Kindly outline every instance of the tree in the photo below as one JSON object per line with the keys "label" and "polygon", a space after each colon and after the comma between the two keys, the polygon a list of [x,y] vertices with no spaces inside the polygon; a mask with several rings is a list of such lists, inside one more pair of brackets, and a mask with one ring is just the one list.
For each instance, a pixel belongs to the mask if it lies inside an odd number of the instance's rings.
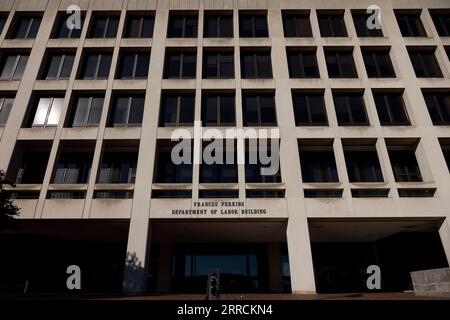
{"label": "tree", "polygon": [[15,186],[14,184],[6,179],[5,171],[0,170],[0,230],[6,227],[11,224],[14,219],[14,217],[20,214],[19,208],[12,202],[10,198],[10,194],[4,190],[5,185]]}

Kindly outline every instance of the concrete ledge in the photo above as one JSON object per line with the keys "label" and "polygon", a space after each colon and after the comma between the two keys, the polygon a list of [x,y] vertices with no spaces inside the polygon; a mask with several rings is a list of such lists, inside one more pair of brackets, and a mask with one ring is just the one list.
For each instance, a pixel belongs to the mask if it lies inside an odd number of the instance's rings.
{"label": "concrete ledge", "polygon": [[415,294],[420,295],[441,294],[450,295],[450,268],[442,268],[440,269],[436,269],[426,270],[411,272],[411,276],[414,288]]}

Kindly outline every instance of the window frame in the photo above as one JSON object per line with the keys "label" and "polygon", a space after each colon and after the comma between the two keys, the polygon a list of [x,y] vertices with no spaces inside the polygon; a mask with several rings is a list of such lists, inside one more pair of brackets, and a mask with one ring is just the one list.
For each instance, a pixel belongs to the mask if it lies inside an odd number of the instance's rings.
{"label": "window frame", "polygon": [[[242,92],[242,102],[243,124],[244,127],[274,127],[278,126],[278,120],[276,108],[275,95],[273,92],[269,93],[261,92],[253,92]],[[264,123],[261,121],[262,117],[261,106],[261,96],[270,97],[273,101],[273,111],[275,118],[273,122],[269,123]],[[256,97],[256,106],[257,112],[258,122],[254,123],[255,122],[249,122],[246,115],[248,111],[248,108],[244,98],[248,97],[252,97]]]}
{"label": "window frame", "polygon": [[[95,39],[112,39],[117,38],[118,32],[119,34],[120,15],[114,14],[110,14],[106,15],[102,14],[96,14],[94,13],[92,17],[92,22],[91,27],[89,31],[89,36],[86,38]],[[105,24],[105,26],[102,35],[99,37],[95,36],[96,30],[96,25],[99,21],[99,19],[106,19]],[[115,35],[113,36],[107,36],[110,31],[109,29],[111,24],[111,20],[117,20],[117,28],[115,31]]]}
{"label": "window frame", "polygon": [[[322,38],[331,37],[349,37],[347,28],[345,22],[345,13],[340,10],[324,11],[319,10],[317,13],[317,17],[319,28],[320,34]],[[327,32],[321,28],[321,21],[325,22],[322,18],[326,18],[327,27],[331,34],[323,34]],[[333,18],[337,20],[342,28],[342,29],[338,30],[334,28],[333,23]],[[341,32],[342,30],[342,34],[336,35],[336,34]]]}
{"label": "window frame", "polygon": [[[338,127],[347,126],[370,126],[370,120],[368,116],[367,109],[364,99],[364,92],[333,92],[333,103],[335,108],[336,116],[338,123]],[[352,110],[351,104],[349,98],[351,96],[355,96],[360,97],[361,103],[362,103],[363,113],[366,120],[365,122],[356,122],[353,120],[354,116]],[[338,105],[335,99],[337,97],[345,97],[345,109],[349,119],[349,122],[343,122],[339,118]]]}
{"label": "window frame", "polygon": [[[168,50],[166,52],[164,64],[164,68],[163,79],[173,79],[171,80],[178,79],[194,79],[196,78],[197,70],[197,51],[176,51]],[[169,62],[168,60],[169,56],[176,56],[174,55],[178,55],[180,58],[178,74],[176,77],[171,76],[170,77],[168,73],[169,71]],[[190,76],[185,76],[184,73],[185,64],[184,60],[186,55],[191,56],[193,56],[195,61],[195,68],[194,75]]]}
{"label": "window frame", "polygon": [[[171,11],[169,14],[168,24],[167,29],[167,38],[198,38],[199,16],[197,12],[189,12]],[[174,31],[173,29],[172,31],[174,21],[172,20],[181,17],[182,19],[182,26],[181,35],[176,35]],[[195,34],[193,35],[186,35],[187,31],[186,30],[187,28],[188,18],[192,18],[195,19]]]}
{"label": "window frame", "polygon": [[[101,114],[103,110],[104,107],[105,97],[100,95],[95,95],[89,96],[81,95],[76,97],[76,99],[73,103],[74,108],[72,111],[71,120],[70,118],[69,126],[72,128],[80,128],[99,127],[101,120]],[[98,122],[99,123],[90,123],[89,120],[94,102],[94,99],[101,99],[104,101],[103,102],[100,115]],[[75,122],[76,115],[78,108],[79,100],[82,98],[88,98],[88,103],[84,117],[83,123],[77,124],[73,123]]]}
{"label": "window frame", "polygon": [[[410,126],[411,124],[409,116],[403,96],[403,92],[398,92],[374,91],[372,92],[379,121],[382,126]],[[388,97],[393,95],[397,95],[400,99],[402,113],[404,117],[405,121],[400,122],[398,121],[393,121],[393,114],[392,109],[397,107],[395,106],[391,106]],[[381,107],[386,108],[385,113],[387,113],[389,117],[390,121],[386,122],[381,119],[379,110]],[[377,104],[377,96],[382,96],[384,103],[383,107]]]}
{"label": "window frame", "polygon": [[[109,77],[111,73],[112,59],[112,55],[111,53],[103,52],[87,52],[83,57],[82,62],[80,65],[80,73],[78,77],[79,80],[107,80]],[[83,75],[85,74],[87,69],[88,59],[93,56],[97,57],[96,58],[96,65],[95,69],[94,76],[90,77]],[[102,60],[107,58],[108,56],[110,60],[110,64],[108,70],[108,75],[104,77],[99,77],[99,73],[101,64],[102,64]]]}
{"label": "window frame", "polygon": [[[307,91],[309,92],[303,91],[298,91],[292,90],[292,100],[294,111],[294,118],[296,126],[329,126],[328,118],[325,101],[324,96],[324,91],[317,92]],[[311,109],[312,111],[311,100],[310,102],[312,96],[316,96],[321,98],[322,104],[323,109],[322,109],[325,120],[324,122],[318,122],[312,121],[312,114]],[[299,115],[297,111],[298,107],[295,102],[296,97],[300,97],[301,96],[305,97],[306,106],[305,105],[308,116],[308,122],[299,122]]]}
{"label": "window frame", "polygon": [[[388,49],[369,48],[361,48],[363,59],[364,64],[365,68],[368,78],[397,78],[395,71],[392,61],[390,57],[390,50]],[[385,55],[385,59],[387,57],[389,63],[388,67],[391,73],[389,74],[382,74],[382,65],[378,59],[377,54],[381,54],[380,53]],[[369,74],[369,70],[367,65],[369,61],[366,60],[370,58],[371,62],[375,68],[377,75]]]}
{"label": "window frame", "polygon": [[[57,127],[59,124],[64,106],[64,97],[60,97],[54,96],[50,97],[44,96],[40,96],[42,97],[37,97],[35,98],[33,103],[37,103],[37,104],[34,109],[34,114],[33,119],[31,122],[31,127],[34,128],[38,128]],[[42,124],[39,124],[35,123],[38,115],[36,114],[38,113],[40,104],[42,99],[50,99],[50,103],[47,105],[45,114],[45,118]],[[59,112],[58,117],[58,122],[56,123],[51,123],[49,124],[48,122],[51,116],[52,112],[54,112],[55,102],[57,98],[61,103],[60,107],[62,108],[60,110],[56,109],[56,112]]]}
{"label": "window frame", "polygon": [[[285,38],[309,38],[313,37],[310,15],[311,16],[309,9],[307,12],[301,12],[293,10],[282,10],[282,14],[283,32]],[[295,31],[293,34],[292,29],[288,32],[287,21],[285,20],[290,18],[294,19]],[[300,27],[301,23],[298,22],[302,20],[307,20],[308,28],[306,32],[302,32]]]}
{"label": "window frame", "polygon": [[[415,76],[418,78],[442,78],[444,77],[441,66],[440,66],[439,62],[436,57],[436,47],[430,48],[416,48],[407,48],[408,54],[409,55],[411,64],[414,70]],[[426,65],[424,58],[425,54],[431,58],[431,64],[434,66],[432,72]],[[417,69],[413,59],[418,59],[420,64],[420,69]],[[418,74],[418,72],[423,72],[423,74]]]}
{"label": "window frame", "polygon": [[[26,69],[28,62],[29,58],[29,54],[24,54],[18,53],[20,54],[13,54],[5,55],[2,60],[2,69],[0,73],[0,81],[21,81]],[[6,63],[9,57],[15,57],[15,60],[8,78],[2,78],[1,75],[3,72],[6,65]],[[23,69],[22,73],[18,78],[16,74],[19,65],[24,57],[26,60]]]}
{"label": "window frame", "polygon": [[[163,91],[161,101],[160,114],[158,123],[158,127],[186,127],[193,126],[195,119],[195,93],[184,93],[186,92],[178,93],[169,93],[171,92],[165,93]],[[194,99],[194,102],[192,118],[192,122],[186,123],[182,123],[180,122],[182,106],[182,97],[190,97]],[[164,112],[161,111],[168,107],[164,104],[167,97],[176,97],[176,120],[174,123],[170,122],[170,123],[163,122],[163,116]]]}
{"label": "window frame", "polygon": [[[272,58],[271,51],[267,50],[261,50],[253,51],[241,50],[240,59],[241,57],[241,79],[273,79],[273,73]],[[260,75],[261,72],[259,66],[260,62],[258,62],[258,57],[262,57],[266,58],[267,55],[270,62],[268,66],[270,69],[270,74],[264,75]],[[252,56],[252,63],[254,68],[255,74],[250,76],[244,72],[245,68],[245,56]]]}
{"label": "window frame", "polygon": [[[234,79],[235,77],[234,66],[235,68],[234,57],[234,51],[223,51],[225,50],[220,51],[214,50],[215,51],[210,51],[206,50],[203,54],[203,65],[202,78],[205,79]],[[224,56],[231,56],[231,63],[233,64],[232,75],[226,76],[222,76],[222,72],[224,68],[225,69],[222,65],[222,57]],[[208,75],[208,71],[207,73],[208,67],[208,58],[212,56],[216,56],[217,60],[216,66],[218,75]]]}
{"label": "window frame", "polygon": [[[14,101],[15,101],[15,97],[6,95],[2,95],[1,97],[0,95],[0,116],[2,116],[4,117],[4,122],[1,122],[0,120],[0,128],[3,127],[5,127],[9,118],[10,113],[13,107]],[[10,108],[6,109],[7,104],[6,104],[8,100],[11,100]],[[1,117],[0,118],[1,121]]]}
{"label": "window frame", "polygon": [[[239,10],[239,38],[269,38],[269,30],[268,15],[267,11],[262,12],[255,12],[251,11],[247,12],[247,10]],[[256,22],[256,17],[263,17],[264,21],[264,30],[262,32],[263,35],[256,35],[260,32],[257,31]],[[249,17],[251,20],[251,35],[243,33],[243,29],[244,19],[248,19]]]}
{"label": "window frame", "polygon": [[[155,14],[153,13],[144,14],[134,13],[129,13],[128,15],[127,13],[123,34],[123,38],[126,39],[149,39],[153,38],[154,30],[155,18]],[[139,20],[139,27],[138,36],[131,36],[132,32],[128,29],[131,28],[130,23],[134,20]],[[144,24],[146,19],[152,20],[152,28],[149,36],[144,36],[143,34],[145,29],[144,28]]]}
{"label": "window frame", "polygon": [[[315,79],[320,78],[320,71],[318,65],[316,48],[310,49],[299,49],[295,47],[286,47],[287,60],[288,64],[289,77],[295,79],[302,78],[300,79],[307,78],[313,78]],[[314,62],[314,75],[310,76],[311,75],[306,75],[305,69],[305,55],[312,55]],[[298,68],[294,68],[291,63],[291,57],[295,56],[295,61],[300,63]],[[300,70],[302,75],[294,74],[294,70]]]}
{"label": "window frame", "polygon": [[[328,78],[333,79],[355,79],[359,77],[358,73],[353,54],[353,49],[351,50],[331,50],[325,49],[325,62],[326,62]],[[346,55],[350,56],[351,60],[352,68],[352,74],[351,76],[347,76],[343,71],[342,62],[342,58],[340,57],[344,55]],[[330,72],[329,62],[328,60],[331,54],[332,55],[333,55],[336,60],[337,69],[339,74],[337,75],[331,75]]]}
{"label": "window frame", "polygon": [[[140,127],[142,126],[143,116],[145,105],[145,96],[142,94],[138,94],[134,95],[118,95],[114,97],[110,116],[109,123],[108,127]],[[120,98],[127,98],[127,106],[125,119],[127,120],[123,123],[120,123],[114,122],[114,118],[118,100]],[[141,117],[141,121],[138,123],[130,123],[130,117],[134,99],[139,99],[139,98],[143,99],[143,104]]]}
{"label": "window frame", "polygon": [[[43,80],[68,80],[72,74],[73,70],[75,55],[71,53],[59,53],[55,52],[48,55],[48,59],[44,69],[44,71],[41,78]],[[52,61],[51,60],[56,57],[61,57],[58,68],[57,75],[54,77],[49,77],[49,75],[48,75]],[[62,71],[66,62],[66,57],[72,57],[72,66],[71,66],[69,75],[66,77],[62,77],[61,74]]]}
{"label": "window frame", "polygon": [[[234,92],[203,92],[202,95],[201,112],[201,116],[202,126],[207,127],[231,127],[236,126],[236,96]],[[225,96],[232,97],[233,101],[233,122],[229,122],[222,123],[221,118],[222,103],[221,98]],[[215,124],[208,123],[205,119],[206,117],[204,112],[207,107],[206,99],[211,96],[215,97],[216,102],[215,105],[217,118]]]}
{"label": "window frame", "polygon": [[[234,31],[233,14],[232,12],[228,13],[222,13],[214,12],[210,13],[207,11],[205,11],[204,16],[204,22],[203,37],[206,38],[233,38],[234,36]],[[231,34],[229,35],[222,35],[222,19],[224,18],[231,19]],[[216,20],[216,25],[217,31],[216,35],[211,35],[211,33],[207,31],[207,27],[208,19],[213,19],[215,18]]]}
{"label": "window frame", "polygon": [[[19,14],[14,20],[11,26],[10,25],[11,30],[9,34],[8,39],[23,40],[31,40],[36,39],[38,33],[42,22],[42,16],[34,14]],[[22,37],[18,37],[18,33],[24,20],[26,20],[29,19],[24,36]],[[36,34],[30,34],[33,30],[34,23],[37,23]]]}
{"label": "window frame", "polygon": [[[143,51],[141,52],[123,52],[120,57],[117,69],[116,79],[125,80],[143,80],[148,78],[148,74],[150,63],[150,53],[148,52]],[[128,56],[133,56],[133,67],[131,76],[127,76],[121,75],[121,70],[124,62],[124,58]],[[136,74],[138,70],[137,68],[139,63],[139,59],[143,59],[141,58],[145,58],[148,60],[146,61],[147,65],[146,76],[137,76]]]}

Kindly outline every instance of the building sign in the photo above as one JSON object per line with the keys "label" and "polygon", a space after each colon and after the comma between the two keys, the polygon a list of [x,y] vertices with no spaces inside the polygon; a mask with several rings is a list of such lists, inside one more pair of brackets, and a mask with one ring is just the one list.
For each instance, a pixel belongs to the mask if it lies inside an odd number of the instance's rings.
{"label": "building sign", "polygon": [[189,215],[197,215],[201,216],[212,215],[216,216],[217,215],[234,216],[243,215],[263,215],[267,214],[267,208],[247,208],[245,202],[239,201],[194,201],[193,204],[193,208],[189,209],[171,209],[172,215],[184,216]]}

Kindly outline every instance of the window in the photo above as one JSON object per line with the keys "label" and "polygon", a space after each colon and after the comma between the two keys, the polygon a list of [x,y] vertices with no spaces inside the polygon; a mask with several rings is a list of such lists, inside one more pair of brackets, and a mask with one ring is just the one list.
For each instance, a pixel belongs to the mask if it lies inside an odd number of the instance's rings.
{"label": "window", "polygon": [[205,153],[205,148],[211,147],[210,144],[214,144],[215,150],[215,155],[213,155],[214,159],[220,158],[217,154],[222,154],[222,163],[215,163],[209,164],[204,161],[200,164],[200,172],[199,183],[238,183],[238,175],[236,153],[234,152],[234,157],[232,163],[227,163],[228,157],[226,154],[236,150],[235,146],[235,142],[222,140],[214,140],[211,142],[204,142],[203,147],[203,153]]}
{"label": "window", "polygon": [[0,127],[4,127],[6,124],[11,110],[14,102],[14,97],[10,97],[0,96]]}
{"label": "window", "polygon": [[396,76],[393,67],[389,54],[389,50],[367,49],[362,49],[363,58],[367,73],[369,78],[391,78]]}
{"label": "window", "polygon": [[204,93],[202,99],[202,114],[201,112],[202,122],[203,126],[235,126],[235,97],[234,93]]}
{"label": "window", "polygon": [[80,96],[76,98],[76,99],[72,109],[73,109],[71,118],[68,124],[72,127],[82,127],[97,126],[99,125],[104,101],[104,96]]}
{"label": "window", "polygon": [[148,74],[150,55],[149,53],[142,52],[130,53],[125,53],[121,56],[120,61],[117,78],[121,79],[147,79]]}
{"label": "window", "polygon": [[439,36],[444,37],[450,37],[450,12],[431,11],[431,16]]}
{"label": "window", "polygon": [[38,141],[33,141],[33,143],[22,141],[17,141],[12,161],[10,163],[16,165],[8,167],[7,178],[17,184],[40,184],[43,182],[50,153],[51,145],[48,145],[48,142]]}
{"label": "window", "polygon": [[249,189],[251,190],[246,190],[246,198],[284,198],[285,196],[285,190],[265,190],[255,189],[257,190]]}
{"label": "window", "polygon": [[37,100],[37,104],[35,113],[34,118],[32,123],[32,127],[38,127],[57,126],[59,121],[60,116],[63,108],[64,102],[64,98],[46,97],[42,97]]}
{"label": "window", "polygon": [[417,77],[443,77],[443,75],[437,60],[435,56],[435,48],[430,49],[409,49],[408,51],[415,73]]}
{"label": "window", "polygon": [[299,12],[286,10],[282,10],[282,14],[284,33],[284,37],[312,37],[312,32],[310,20],[310,12]]}
{"label": "window", "polygon": [[251,12],[247,13],[241,11],[239,14],[239,19],[240,37],[268,37],[268,31],[267,14],[266,12],[256,13]]}
{"label": "window", "polygon": [[242,78],[272,78],[272,67],[271,62],[270,51],[250,51],[244,50],[241,53],[241,74]]}
{"label": "window", "polygon": [[304,197],[307,198],[342,198],[343,193],[343,189],[304,189]]}
{"label": "window", "polygon": [[81,33],[84,22],[84,14],[81,14],[80,28],[77,28],[77,25],[70,29],[67,25],[67,22],[70,16],[71,15],[65,12],[60,12],[57,17],[55,27],[52,33],[52,38],[63,39],[73,39],[80,38]]}
{"label": "window", "polygon": [[420,12],[411,12],[395,12],[396,17],[401,33],[403,37],[426,37],[427,35],[426,33],[420,17]]}
{"label": "window", "polygon": [[234,55],[233,51],[211,51],[205,50],[204,55],[203,78],[208,79],[214,78],[218,79],[223,78],[234,78]]}
{"label": "window", "polygon": [[449,171],[450,171],[450,139],[448,138],[439,138],[439,140],[443,154],[445,160]]}
{"label": "window", "polygon": [[41,17],[33,16],[19,16],[13,23],[12,29],[12,33],[10,34],[8,38],[13,39],[35,39],[39,29],[41,21]]}
{"label": "window", "polygon": [[0,16],[0,35],[2,34],[5,24],[6,24],[7,16]]}
{"label": "window", "polygon": [[339,126],[364,125],[369,125],[369,122],[367,116],[363,97],[363,93],[356,93],[334,92],[333,97],[337,118]]}
{"label": "window", "polygon": [[180,94],[172,93],[163,93],[161,101],[161,109],[160,113],[159,126],[192,126],[194,121],[195,99],[195,95],[192,93],[184,93]]}
{"label": "window", "polygon": [[195,78],[196,74],[196,51],[184,51],[180,52],[168,51],[166,54],[164,78],[169,79]]}
{"label": "window", "polygon": [[243,116],[243,120],[244,126],[276,126],[277,124],[275,104],[275,98],[273,93],[246,93],[244,92],[242,96]]}
{"label": "window", "polygon": [[143,95],[138,95],[124,96],[116,96],[114,100],[109,122],[109,126],[113,127],[124,126],[137,126],[141,125],[143,116],[144,107],[144,103],[145,99]]}
{"label": "window", "polygon": [[378,115],[381,125],[410,125],[410,123],[401,92],[373,92],[376,107]]}
{"label": "window", "polygon": [[428,111],[434,125],[450,125],[450,92],[446,91],[423,91],[423,95],[427,106]]}
{"label": "window", "polygon": [[[266,150],[262,149],[261,142],[262,141],[254,139],[256,140],[246,140],[245,159],[245,179],[246,183],[277,183],[281,182],[281,171],[279,163],[277,164],[261,164],[259,154],[261,152],[268,156],[272,154],[271,146],[272,140],[266,140]],[[263,168],[269,168],[269,165],[273,167],[278,165],[278,170],[275,174],[271,175],[264,175],[262,171]],[[278,149],[279,147],[279,140],[278,142]]]}
{"label": "window", "polygon": [[343,144],[344,154],[349,180],[351,183],[366,182],[383,182],[383,176],[380,165],[375,145],[376,141],[366,141],[365,139],[351,140],[344,139],[342,142]]}
{"label": "window", "polygon": [[90,32],[90,38],[115,38],[117,34],[119,22],[119,16],[110,16],[94,15],[92,24]]}
{"label": "window", "polygon": [[322,37],[348,37],[347,32],[344,20],[344,12],[339,10],[340,11],[326,11],[324,12],[318,11],[317,16],[318,14],[318,19],[320,31]]}
{"label": "window", "polygon": [[356,11],[357,12],[352,12],[352,15],[354,24],[357,34],[358,37],[382,37],[383,33],[381,29],[373,28],[375,29],[369,29],[367,26],[367,22],[369,18],[372,14],[367,14],[366,12],[362,12]]}
{"label": "window", "polygon": [[28,55],[21,54],[19,55],[10,55],[6,56],[3,60],[2,66],[2,70],[0,76],[0,80],[21,80],[28,60]]}
{"label": "window", "polygon": [[398,191],[399,197],[434,197],[435,192],[437,188],[399,188]]}
{"label": "window", "polygon": [[318,78],[320,77],[317,63],[316,52],[312,50],[303,50],[287,48],[287,55],[290,78]]}
{"label": "window", "polygon": [[221,198],[229,198],[227,199],[235,198],[239,198],[239,190],[213,190],[207,189],[209,190],[199,190],[199,198],[210,198],[214,199]]}
{"label": "window", "polygon": [[233,16],[231,11],[229,14],[222,14],[210,13],[207,11],[205,11],[204,22],[204,38],[229,38],[233,37]]}
{"label": "window", "polygon": [[333,140],[309,139],[305,139],[298,142],[301,167],[302,179],[304,183],[327,183],[338,182],[338,176],[333,147]]}
{"label": "window", "polygon": [[111,66],[112,55],[108,53],[89,53],[84,57],[80,75],[79,78],[87,80],[92,79],[107,79],[109,75]]}
{"label": "window", "polygon": [[48,60],[45,67],[42,79],[49,80],[58,80],[69,79],[72,70],[74,59],[74,55],[69,53],[69,54],[62,53],[62,54],[57,53],[49,55]]}
{"label": "window", "polygon": [[353,58],[352,51],[347,50],[339,51],[325,50],[325,55],[328,73],[330,78],[357,78],[358,76]]}
{"label": "window", "polygon": [[423,182],[418,163],[416,158],[415,153],[418,141],[417,140],[413,142],[407,141],[401,141],[404,139],[400,139],[397,141],[391,141],[390,139],[386,139],[386,143],[391,164],[396,182]]}
{"label": "window", "polygon": [[328,125],[327,115],[325,105],[323,92],[295,92],[295,90],[292,94],[294,108],[295,120],[297,126],[311,126]]}
{"label": "window", "polygon": [[197,14],[178,12],[171,12],[169,18],[168,38],[193,38],[197,37],[198,22],[198,18]]}
{"label": "window", "polygon": [[124,38],[150,38],[153,36],[154,24],[155,19],[153,15],[144,15],[132,14],[127,16]]}
{"label": "window", "polygon": [[90,174],[91,166],[93,155],[93,151],[79,151],[75,149],[63,148],[55,164],[53,175],[52,183],[57,184],[82,184],[87,183]]}
{"label": "window", "polygon": [[192,183],[192,163],[187,163],[175,164],[172,160],[171,154],[172,150],[176,143],[170,141],[160,140],[157,144],[155,155],[154,179],[153,183]]}
{"label": "window", "polygon": [[131,184],[135,182],[137,164],[138,152],[136,151],[120,150],[120,148],[113,150],[116,148],[106,148],[103,154],[99,171],[97,182],[103,184],[120,183]]}

